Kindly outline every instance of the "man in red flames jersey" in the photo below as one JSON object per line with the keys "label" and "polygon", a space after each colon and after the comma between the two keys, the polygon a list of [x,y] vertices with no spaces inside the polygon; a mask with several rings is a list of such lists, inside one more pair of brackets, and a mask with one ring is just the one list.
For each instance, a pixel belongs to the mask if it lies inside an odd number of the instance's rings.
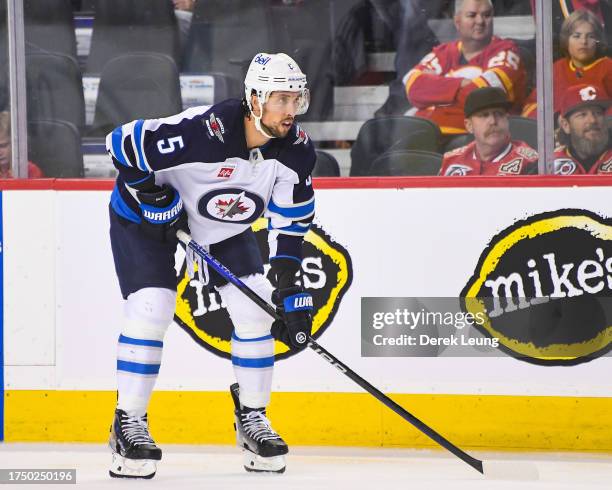
{"label": "man in red flames jersey", "polygon": [[537,152],[524,142],[512,140],[509,128],[508,111],[512,104],[502,89],[494,87],[487,87],[474,90],[467,97],[464,110],[465,118],[465,126],[468,132],[474,135],[475,140],[467,145],[446,153],[439,174],[444,176],[491,175],[506,176],[537,173],[538,156]]}
{"label": "man in red flames jersey", "polygon": [[526,94],[526,71],[521,60],[518,49],[514,42],[493,36],[493,8],[490,0],[457,0],[454,21],[459,36],[457,40],[437,46],[416,65],[404,78],[407,96],[410,102],[417,110],[414,115],[429,119],[436,123],[445,135],[462,134],[466,132],[463,123],[463,107],[468,94],[479,87],[500,87],[507,95],[513,107],[519,114]]}
{"label": "man in red flames jersey", "polygon": [[612,101],[605,95],[605,91],[601,86],[593,84],[582,84],[569,87],[565,92],[561,104],[561,116],[559,120],[559,140],[562,145],[554,153],[553,172],[558,175],[585,174],[603,174],[612,175],[612,153],[610,132],[605,117],[606,110],[610,107]]}

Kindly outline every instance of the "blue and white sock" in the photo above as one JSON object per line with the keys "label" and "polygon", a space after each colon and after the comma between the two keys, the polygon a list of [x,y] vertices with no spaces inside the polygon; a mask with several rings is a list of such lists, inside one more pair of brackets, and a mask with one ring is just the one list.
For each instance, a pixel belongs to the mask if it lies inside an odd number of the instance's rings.
{"label": "blue and white sock", "polygon": [[274,362],[274,341],[271,335],[267,335],[254,338],[239,338],[234,331],[232,335],[231,349],[232,353],[232,362],[236,378],[240,387],[240,401],[243,406],[254,408],[263,408],[269,404]]}
{"label": "blue and white sock", "polygon": [[141,416],[146,413],[148,404],[160,369],[162,356],[163,344],[162,340],[142,339],[128,337],[121,334],[118,341],[117,361],[118,403],[116,407],[133,415]]}

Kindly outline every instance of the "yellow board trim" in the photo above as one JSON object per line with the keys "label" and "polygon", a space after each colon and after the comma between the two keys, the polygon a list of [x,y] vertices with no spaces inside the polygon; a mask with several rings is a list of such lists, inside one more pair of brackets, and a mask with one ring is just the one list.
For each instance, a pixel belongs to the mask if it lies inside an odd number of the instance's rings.
{"label": "yellow board trim", "polygon": [[[612,398],[478,395],[402,395],[392,395],[394,400],[459,446],[469,448],[537,450],[612,451]],[[367,393],[273,393],[269,414],[276,428],[291,445],[377,446],[382,447],[436,447],[429,439]],[[5,393],[5,441],[78,442],[104,442],[107,438],[116,399],[115,391],[24,391],[10,390]],[[231,399],[228,392],[198,392],[158,391],[153,394],[149,414],[153,436],[161,443],[202,444],[232,444],[234,440]]]}

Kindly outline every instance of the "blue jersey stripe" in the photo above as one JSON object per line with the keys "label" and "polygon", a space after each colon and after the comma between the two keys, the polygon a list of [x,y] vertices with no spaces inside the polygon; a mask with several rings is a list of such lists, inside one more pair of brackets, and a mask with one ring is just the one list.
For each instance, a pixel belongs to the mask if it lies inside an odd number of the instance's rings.
{"label": "blue jersey stripe", "polygon": [[278,255],[268,258],[271,260],[284,258],[291,259],[297,261],[300,265],[302,261],[299,257],[288,255]]}
{"label": "blue jersey stripe", "polygon": [[309,231],[310,225],[302,226],[297,224],[293,224],[285,227],[276,228],[278,227],[273,227],[269,221],[268,226],[268,230],[274,230],[282,232],[283,231],[295,232],[296,233],[305,234]]}
{"label": "blue jersey stripe", "polygon": [[274,356],[262,358],[241,358],[236,356],[232,356],[232,364],[239,367],[252,368],[261,368],[272,367],[274,364]]}
{"label": "blue jersey stripe", "polygon": [[141,217],[132,210],[127,204],[124,200],[119,191],[116,184],[111,195],[111,205],[114,211],[120,216],[130,221],[137,223],[141,223]]}
{"label": "blue jersey stripe", "polygon": [[133,137],[134,144],[136,148],[137,152],[137,160],[138,168],[144,171],[148,171],[148,170],[145,164],[145,159],[141,142],[142,142],[142,131],[144,123],[144,120],[140,119],[135,123]]}
{"label": "blue jersey stripe", "polygon": [[133,362],[117,360],[117,370],[133,373],[140,374],[159,374],[160,364],[144,364]]}
{"label": "blue jersey stripe", "polygon": [[145,346],[156,347],[163,348],[163,342],[158,340],[138,339],[133,338],[125,336],[122,333],[119,338],[119,342],[122,343],[127,344]]}
{"label": "blue jersey stripe", "polygon": [[241,342],[253,342],[267,340],[274,338],[270,335],[249,339],[243,339],[238,337],[235,333],[236,332],[232,332],[232,339]]}
{"label": "blue jersey stripe", "polygon": [[144,177],[135,181],[130,182],[126,182],[128,186],[133,186],[143,182],[150,178],[151,178],[151,174],[152,173],[148,174]]}
{"label": "blue jersey stripe", "polygon": [[112,133],[111,139],[112,141],[112,152],[116,160],[120,162],[123,166],[129,167],[130,165],[127,161],[124,155],[123,150],[123,133],[122,126],[118,126]]}
{"label": "blue jersey stripe", "polygon": [[287,207],[283,207],[278,205],[272,200],[269,201],[268,208],[269,211],[277,214],[287,218],[300,218],[308,216],[314,212],[315,207],[314,200],[306,204],[298,206]]}

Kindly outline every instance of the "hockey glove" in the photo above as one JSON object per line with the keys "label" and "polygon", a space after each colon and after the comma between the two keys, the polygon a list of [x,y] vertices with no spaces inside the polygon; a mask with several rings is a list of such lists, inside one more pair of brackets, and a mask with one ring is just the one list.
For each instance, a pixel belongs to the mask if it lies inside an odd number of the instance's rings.
{"label": "hockey glove", "polygon": [[160,187],[156,186],[150,190],[137,192],[142,217],[140,228],[143,233],[150,238],[159,241],[164,242],[176,240],[176,230],[181,229],[188,231],[187,216],[183,208],[183,202],[177,191],[168,185],[165,184]]}
{"label": "hockey glove", "polygon": [[272,299],[277,308],[277,312],[281,315],[282,319],[274,322],[271,328],[271,333],[274,338],[283,342],[291,349],[300,350],[307,346],[307,339],[311,335],[313,302],[310,294],[305,292],[301,286],[294,286],[282,289],[278,289],[273,292]]}

